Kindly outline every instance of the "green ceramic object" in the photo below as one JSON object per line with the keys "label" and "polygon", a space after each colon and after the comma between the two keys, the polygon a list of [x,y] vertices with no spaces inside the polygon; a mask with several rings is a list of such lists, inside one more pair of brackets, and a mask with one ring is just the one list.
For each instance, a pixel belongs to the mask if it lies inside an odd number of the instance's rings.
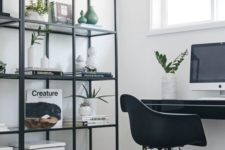
{"label": "green ceramic object", "polygon": [[78,20],[79,25],[80,24],[83,23],[87,23],[87,19],[84,15],[83,9],[82,11],[81,9],[80,15],[81,15],[79,19]]}
{"label": "green ceramic object", "polygon": [[92,6],[89,6],[89,8],[85,15],[85,16],[87,19],[87,24],[91,24],[95,25],[98,21],[99,18],[98,17]]}

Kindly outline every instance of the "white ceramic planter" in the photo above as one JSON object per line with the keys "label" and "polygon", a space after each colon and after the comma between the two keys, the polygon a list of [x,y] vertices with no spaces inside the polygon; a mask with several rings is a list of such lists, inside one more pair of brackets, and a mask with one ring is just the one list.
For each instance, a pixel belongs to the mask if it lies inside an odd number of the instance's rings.
{"label": "white ceramic planter", "polygon": [[35,59],[37,55],[37,48],[36,50],[35,46],[31,46],[28,50],[28,67],[38,67],[38,65],[36,59]]}
{"label": "white ceramic planter", "polygon": [[162,99],[176,99],[176,93],[177,89],[176,84],[176,78],[174,74],[173,74],[167,73],[169,74],[165,74],[162,78],[161,88],[162,92],[161,90]]}
{"label": "white ceramic planter", "polygon": [[49,68],[49,58],[48,60],[47,56],[43,56],[43,58],[41,60],[41,68]]}
{"label": "white ceramic planter", "polygon": [[79,112],[80,116],[90,116],[92,114],[92,110],[90,106],[83,106],[79,108]]}
{"label": "white ceramic planter", "polygon": [[91,116],[95,116],[97,113],[97,99],[95,98],[90,98],[85,100],[90,104],[91,110]]}
{"label": "white ceramic planter", "polygon": [[48,14],[41,15],[36,12],[32,11],[29,11],[27,17],[26,15],[26,19],[30,20],[34,20],[48,22]]}

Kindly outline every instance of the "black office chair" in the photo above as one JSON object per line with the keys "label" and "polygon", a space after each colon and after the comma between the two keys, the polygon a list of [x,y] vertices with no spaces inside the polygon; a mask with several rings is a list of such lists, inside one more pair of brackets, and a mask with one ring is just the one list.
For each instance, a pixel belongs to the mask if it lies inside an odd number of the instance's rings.
{"label": "black office chair", "polygon": [[174,147],[179,147],[179,149],[185,145],[206,146],[207,143],[206,140],[202,124],[199,116],[192,114],[181,114],[163,113],[155,111],[149,108],[143,103],[136,98],[130,95],[121,95],[121,107],[123,112],[128,112],[129,116],[131,131],[132,136],[135,142],[143,146],[143,150],[147,150],[147,148],[153,149],[154,148],[159,149],[157,150],[166,149],[170,150]]}

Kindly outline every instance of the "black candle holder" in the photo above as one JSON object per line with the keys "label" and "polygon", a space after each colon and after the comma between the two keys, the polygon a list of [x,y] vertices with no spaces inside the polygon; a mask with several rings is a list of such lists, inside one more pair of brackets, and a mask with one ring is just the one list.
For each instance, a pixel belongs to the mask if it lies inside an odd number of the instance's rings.
{"label": "black candle holder", "polygon": [[0,0],[0,16],[10,16],[10,14],[8,13],[3,12],[3,0]]}

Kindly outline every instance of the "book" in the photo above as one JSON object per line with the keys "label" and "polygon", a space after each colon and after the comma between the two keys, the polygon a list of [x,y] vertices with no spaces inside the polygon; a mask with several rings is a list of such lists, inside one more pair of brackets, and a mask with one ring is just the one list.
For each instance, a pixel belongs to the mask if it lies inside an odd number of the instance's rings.
{"label": "book", "polygon": [[[28,150],[36,150],[34,149],[43,150],[65,150],[66,143],[65,142],[61,142],[51,141],[44,140],[42,141],[26,141],[25,144],[25,149]],[[18,148],[18,145],[13,144],[11,145],[15,148]]]}
{"label": "book", "polygon": [[94,116],[81,116],[77,117],[77,120],[80,121],[92,121],[105,120],[109,120],[109,116],[105,115],[98,115]]}
{"label": "book", "polygon": [[[62,94],[62,90],[60,89],[28,89],[26,92],[26,114],[25,121],[27,122],[26,126],[30,128],[35,128],[35,126],[36,125],[38,125],[38,124],[29,124],[33,121],[29,118],[36,118],[41,121],[42,120],[44,116],[50,116],[45,119],[47,121],[49,121],[57,119],[57,120],[56,124],[51,128],[61,128],[62,126],[63,115],[62,108],[62,98],[63,100]],[[40,127],[37,126],[36,128],[48,128],[42,126],[47,125],[47,123],[42,122],[44,123],[39,122]]]}
{"label": "book", "polygon": [[97,121],[76,121],[76,126],[85,126],[83,127],[92,126],[105,125],[109,124],[109,120],[99,120]]}
{"label": "book", "polygon": [[[24,71],[34,71],[32,70],[39,71],[49,71],[62,72],[62,70],[57,68],[48,68],[34,67],[26,67],[25,66]],[[19,71],[18,67],[16,70],[17,71]]]}
{"label": "book", "polygon": [[[57,75],[62,76],[63,74],[63,73],[60,69],[50,68],[46,68],[32,67],[28,67],[24,69],[24,73],[27,75]],[[18,70],[17,68],[15,73],[19,73],[19,68]]]}
{"label": "book", "polygon": [[13,150],[13,148],[11,147],[0,147],[0,150]]}
{"label": "book", "polygon": [[104,77],[113,77],[111,72],[83,72],[81,73],[82,77],[94,77],[92,78],[97,77],[101,77],[99,78]]}

